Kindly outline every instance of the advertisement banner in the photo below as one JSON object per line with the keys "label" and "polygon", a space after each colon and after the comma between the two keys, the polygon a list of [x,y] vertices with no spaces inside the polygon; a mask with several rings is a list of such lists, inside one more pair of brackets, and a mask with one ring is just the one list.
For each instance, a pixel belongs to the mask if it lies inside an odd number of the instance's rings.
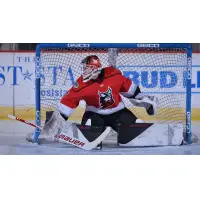
{"label": "advertisement banner", "polygon": [[5,119],[8,113],[12,113],[13,112],[14,104],[14,100],[13,102],[14,96],[14,73],[15,69],[13,67],[13,53],[0,53],[0,120]]}
{"label": "advertisement banner", "polygon": [[[7,113],[14,114],[26,119],[33,120],[35,111],[35,54],[32,52],[23,53],[17,52],[12,53],[6,52],[0,52],[0,119],[7,119]],[[142,69],[141,65],[138,65],[138,70],[133,71],[131,68],[127,68],[123,66],[119,66],[119,68],[123,74],[142,87],[145,88],[146,92],[156,92],[158,87],[163,93],[168,92],[181,92],[185,91],[185,71],[183,70],[174,71],[166,67],[161,69],[156,70],[151,68]],[[62,88],[58,88],[57,85],[59,74],[63,73],[63,69],[62,66],[49,66],[48,70],[49,70],[50,77],[45,76],[45,73],[42,73],[41,80],[41,84],[46,84],[51,83],[53,89],[41,89],[41,99],[50,98],[55,98],[60,99],[62,95],[66,93],[69,85],[73,85],[77,77],[72,68],[69,67],[66,73],[66,79]],[[200,54],[193,54],[192,83],[192,116],[193,120],[200,120],[200,71]]]}

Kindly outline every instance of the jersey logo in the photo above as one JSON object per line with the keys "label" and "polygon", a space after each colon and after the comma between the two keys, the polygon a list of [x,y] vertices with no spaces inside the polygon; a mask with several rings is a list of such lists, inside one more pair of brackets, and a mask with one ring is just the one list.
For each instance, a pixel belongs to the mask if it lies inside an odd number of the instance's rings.
{"label": "jersey logo", "polygon": [[107,108],[113,105],[114,103],[114,99],[112,94],[112,90],[109,86],[108,89],[106,92],[102,92],[98,91],[99,96],[99,100],[101,108],[105,109],[106,108]]}

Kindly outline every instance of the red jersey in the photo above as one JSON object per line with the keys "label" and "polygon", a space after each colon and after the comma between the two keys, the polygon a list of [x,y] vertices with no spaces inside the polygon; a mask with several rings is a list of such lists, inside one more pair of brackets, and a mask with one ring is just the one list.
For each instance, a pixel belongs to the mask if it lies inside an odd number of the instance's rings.
{"label": "red jersey", "polygon": [[77,79],[77,81],[71,89],[67,93],[67,94],[62,97],[61,102],[65,107],[66,113],[69,116],[72,110],[76,108],[79,104],[80,100],[84,100],[86,103],[86,110],[95,112],[100,114],[104,114],[104,115],[113,113],[119,111],[125,107],[122,101],[121,94],[127,97],[134,95],[137,86],[133,84],[131,80],[122,75],[121,71],[113,67],[108,67],[103,69],[103,71],[99,78],[95,80],[91,80],[85,83],[84,84],[82,76]]}

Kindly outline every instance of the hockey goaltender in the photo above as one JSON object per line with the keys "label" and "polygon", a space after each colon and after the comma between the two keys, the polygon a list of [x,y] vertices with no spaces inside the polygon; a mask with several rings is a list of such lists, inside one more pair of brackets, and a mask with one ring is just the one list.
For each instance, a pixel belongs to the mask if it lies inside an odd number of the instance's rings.
{"label": "hockey goaltender", "polygon": [[[56,111],[51,111],[46,113],[46,121],[42,133],[49,136],[54,140],[71,144],[83,149],[90,150],[96,148],[102,149],[102,142],[112,129],[117,132],[117,142],[119,146],[131,147],[140,146],[153,146],[176,145],[181,145],[183,141],[183,126],[179,124],[165,124],[143,123],[137,123],[138,119],[131,111],[126,108],[123,102],[122,96],[126,97],[135,106],[145,108],[148,115],[156,115],[158,104],[158,97],[143,94],[138,86],[134,84],[131,80],[122,75],[121,71],[112,66],[110,66],[103,68],[100,59],[95,55],[89,55],[82,60],[82,75],[77,80],[73,87],[64,95],[60,101],[60,104]],[[68,118],[78,106],[81,100],[86,101],[86,109],[82,119],[81,125],[68,122]],[[33,135],[28,137],[28,141],[33,141]]]}

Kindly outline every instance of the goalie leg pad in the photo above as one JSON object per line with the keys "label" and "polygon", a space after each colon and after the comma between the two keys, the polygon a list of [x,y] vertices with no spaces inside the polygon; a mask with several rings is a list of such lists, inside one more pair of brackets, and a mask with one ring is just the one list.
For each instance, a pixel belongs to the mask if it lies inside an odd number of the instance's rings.
{"label": "goalie leg pad", "polygon": [[118,144],[121,145],[128,144],[141,134],[147,129],[154,124],[152,123],[134,123],[136,124],[126,125],[120,125],[119,127]]}
{"label": "goalie leg pad", "polygon": [[[55,134],[56,135],[57,135],[59,131],[62,127],[66,121],[65,120],[62,115],[59,111],[55,110],[56,111],[47,111],[46,113],[46,117],[45,124],[41,132],[42,136],[47,140],[50,141],[54,141]],[[35,143],[34,142],[34,133],[30,133],[32,134],[28,134],[26,138],[27,141]],[[70,125],[70,124],[68,121],[67,123]],[[39,142],[40,144],[40,141]]]}
{"label": "goalie leg pad", "polygon": [[[139,124],[135,124],[128,127],[120,126],[120,136],[119,145],[122,146],[138,147],[151,146],[168,146],[181,145],[184,139],[183,134],[183,126],[180,124],[152,124],[146,123],[146,126],[143,122]],[[132,140],[131,138],[132,135]]]}
{"label": "goalie leg pad", "polygon": [[70,122],[66,121],[60,113],[59,111],[55,110],[52,114],[52,112],[47,113],[46,123],[45,124],[42,131],[43,134],[54,138],[54,136],[58,134],[60,130],[65,129],[63,128],[67,129],[71,124]]}

